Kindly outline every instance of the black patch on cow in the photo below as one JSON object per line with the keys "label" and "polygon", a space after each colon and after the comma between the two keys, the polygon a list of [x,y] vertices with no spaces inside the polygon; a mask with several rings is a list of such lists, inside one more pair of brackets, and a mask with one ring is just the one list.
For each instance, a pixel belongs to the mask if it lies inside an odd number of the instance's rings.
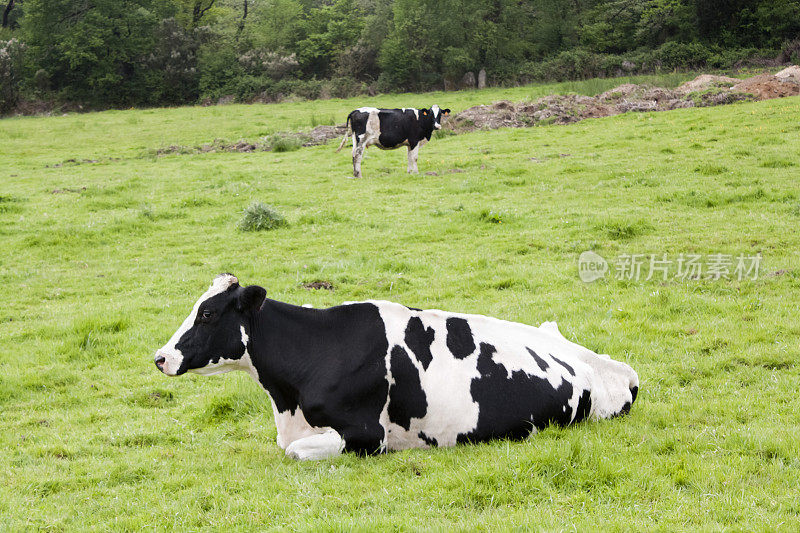
{"label": "black patch on cow", "polygon": [[638,393],[638,386],[635,386],[630,389],[632,397],[631,404],[633,404],[636,400]]}
{"label": "black patch on cow", "polygon": [[432,437],[430,437],[423,432],[419,432],[418,437],[422,440],[428,445],[433,447],[437,446],[438,448],[438,443],[436,439]]}
{"label": "black patch on cow", "polygon": [[283,412],[299,405],[307,421],[314,426],[329,426],[336,430],[345,441],[345,450],[363,454],[378,452],[386,434],[380,423],[380,416],[387,398],[389,384],[386,378],[386,355],[389,349],[384,322],[376,305],[369,303],[352,304],[323,309],[304,308],[267,299],[253,320],[250,354],[261,383],[269,392],[279,411]]}
{"label": "black patch on cow", "polygon": [[552,387],[547,379],[532,376],[520,370],[512,371],[510,378],[506,368],[494,360],[492,356],[496,351],[495,347],[487,343],[481,343],[476,367],[481,376],[472,380],[470,389],[472,398],[479,406],[478,424],[472,432],[458,436],[458,442],[479,441],[500,438],[522,439],[529,435],[533,427],[542,429],[551,423],[562,425],[568,425],[572,418],[572,410],[568,403],[573,394],[573,385],[564,379],[557,389]]}
{"label": "black patch on cow", "polygon": [[579,399],[575,418],[572,423],[580,422],[588,417],[590,413],[592,404],[591,399],[591,394],[589,390],[584,390]]}
{"label": "black patch on cow", "polygon": [[550,354],[551,358],[562,366],[568,371],[570,375],[575,376],[575,374],[574,370],[571,366],[566,363],[555,357]]}
{"label": "black patch on cow", "polygon": [[423,418],[427,412],[427,398],[421,386],[419,372],[412,362],[407,352],[400,346],[395,345],[391,350],[390,363],[392,377],[394,382],[389,389],[389,396],[388,413],[390,421],[409,431],[411,418]]}
{"label": "black patch on cow", "polygon": [[446,344],[451,353],[458,359],[464,359],[475,351],[475,345],[472,333],[468,323],[465,319],[459,318],[450,318],[446,319],[447,337]]}
{"label": "black patch on cow", "polygon": [[408,307],[406,308],[412,311],[422,312],[422,309],[412,307]]}
{"label": "black patch on cow", "polygon": [[420,362],[426,371],[433,357],[430,348],[435,336],[434,330],[430,327],[426,328],[419,317],[414,317],[409,320],[405,333],[405,342],[408,347]]}
{"label": "black patch on cow", "polygon": [[549,364],[545,360],[540,357],[531,349],[526,347],[526,349],[529,353],[534,359],[539,367],[545,373],[549,367]]}

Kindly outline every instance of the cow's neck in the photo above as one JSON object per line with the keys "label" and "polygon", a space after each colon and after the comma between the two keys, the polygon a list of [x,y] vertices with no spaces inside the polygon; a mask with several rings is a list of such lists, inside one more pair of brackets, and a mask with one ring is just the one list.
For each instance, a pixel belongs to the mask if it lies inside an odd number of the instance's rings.
{"label": "cow's neck", "polygon": [[426,117],[420,121],[422,136],[426,141],[430,141],[434,128],[433,121],[430,117]]}
{"label": "cow's neck", "polygon": [[329,331],[323,310],[296,306],[273,300],[267,299],[259,312],[254,315],[250,325],[251,351],[250,356],[259,382],[269,393],[279,411],[294,410],[298,405],[300,395],[310,380],[314,366],[315,346],[324,341],[325,332]]}

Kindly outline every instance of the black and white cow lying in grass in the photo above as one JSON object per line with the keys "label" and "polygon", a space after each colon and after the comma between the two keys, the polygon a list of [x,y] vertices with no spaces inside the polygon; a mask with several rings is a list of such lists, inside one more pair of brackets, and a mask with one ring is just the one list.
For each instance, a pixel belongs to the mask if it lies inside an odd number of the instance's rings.
{"label": "black and white cow lying in grass", "polygon": [[[408,146],[408,173],[418,173],[417,160],[419,148],[431,139],[433,131],[441,128],[441,118],[450,113],[449,109],[442,110],[435,104],[429,109],[380,109],[369,107],[363,107],[353,111],[348,115],[346,124],[352,132],[353,146],[352,154],[353,160],[354,178],[362,178],[361,163],[366,148],[373,145],[383,149],[394,149],[404,146]],[[348,138],[347,130],[337,151],[342,149]]]}
{"label": "black and white cow lying in grass", "polygon": [[166,345],[156,352],[155,364],[165,375],[176,376],[188,371],[208,375],[235,370],[246,370],[268,393],[273,403],[278,445],[295,459],[321,459],[349,451],[371,454],[416,447],[441,446],[500,438],[525,438],[552,423],[566,425],[586,419],[608,418],[627,413],[638,394],[638,376],[628,365],[597,354],[564,338],[553,322],[537,327],[482,316],[416,309],[385,301],[352,302],[326,309],[300,307],[268,299],[260,286],[241,287],[235,275],[219,275]]}

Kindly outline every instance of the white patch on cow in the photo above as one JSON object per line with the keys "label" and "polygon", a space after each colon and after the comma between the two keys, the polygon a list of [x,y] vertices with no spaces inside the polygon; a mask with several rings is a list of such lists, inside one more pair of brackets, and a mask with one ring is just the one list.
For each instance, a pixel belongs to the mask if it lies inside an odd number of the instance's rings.
{"label": "white patch on cow", "polygon": [[288,410],[282,412],[277,410],[275,403],[270,396],[277,432],[277,445],[283,449],[287,449],[289,445],[298,440],[314,435],[324,433],[333,429],[329,427],[319,427],[311,426],[307,421],[302,411],[299,407],[292,411]]}
{"label": "white patch on cow", "polygon": [[[631,402],[630,388],[638,385],[638,376],[628,365],[597,354],[564,338],[555,323],[545,323],[539,328],[489,317],[432,310],[414,311],[393,302],[371,301],[379,310],[386,328],[389,351],[397,344],[405,349],[413,365],[418,369],[422,388],[426,395],[427,409],[425,417],[412,419],[408,430],[390,421],[388,414],[388,396],[379,420],[386,433],[385,445],[390,450],[428,446],[419,436],[422,431],[426,437],[436,439],[438,446],[453,446],[460,434],[468,434],[478,426],[479,405],[472,399],[470,388],[473,379],[480,377],[477,368],[478,351],[482,341],[496,348],[491,360],[504,367],[508,375],[518,371],[547,380],[551,387],[558,388],[564,380],[572,384],[574,395],[567,401],[574,421],[580,397],[588,389],[592,400],[590,418],[605,418],[618,414],[626,402]],[[435,335],[430,348],[433,358],[426,371],[405,343],[405,330],[410,319],[418,316],[424,327],[433,328]],[[452,317],[466,319],[473,335],[476,348],[473,353],[462,359],[455,358],[446,345],[447,332],[446,320]],[[528,347],[548,364],[544,372],[528,351]],[[394,383],[390,366],[390,353],[385,360],[389,385]],[[553,358],[558,359],[572,368],[575,376]]]}
{"label": "white patch on cow", "polygon": [[434,128],[438,130],[439,129],[441,129],[440,119],[441,119],[440,109],[438,105],[433,105],[431,108],[431,112],[433,116],[434,122]]}
{"label": "white patch on cow", "polygon": [[376,145],[380,147],[379,138],[381,133],[379,115],[379,110],[375,108],[370,108],[364,107],[357,110],[369,114],[366,125],[366,129],[365,133],[358,136],[354,136],[353,153],[353,162],[354,178],[362,178],[361,168],[361,164],[366,148],[372,145]]}
{"label": "white patch on cow", "polygon": [[323,433],[310,436],[299,439],[291,443],[286,449],[286,455],[297,460],[320,460],[340,455],[346,443],[334,429],[330,429]]}
{"label": "white patch on cow", "polygon": [[[388,412],[388,397],[379,421],[386,432],[386,445],[389,450],[397,450],[409,448],[429,447],[418,435],[423,432],[430,438],[435,438],[439,446],[454,446],[459,434],[471,432],[476,426],[478,418],[478,406],[471,397],[470,386],[473,378],[479,377],[476,367],[476,354],[463,359],[456,359],[446,346],[446,313],[439,315],[425,311],[416,313],[399,304],[380,301],[370,301],[378,307],[386,328],[389,350],[396,345],[402,346],[420,373],[421,386],[426,395],[428,405],[426,415],[420,419],[412,419],[409,430],[389,421]],[[430,350],[435,355],[426,372],[405,343],[405,331],[409,318],[418,315],[425,327],[432,327],[436,334]],[[391,384],[390,356],[387,354],[386,365]]]}
{"label": "white patch on cow", "polygon": [[208,299],[227,290],[233,284],[238,283],[238,279],[234,276],[230,274],[220,274],[213,280],[211,285],[207,291],[198,299],[189,315],[170,339],[162,348],[157,351],[156,356],[160,355],[165,357],[165,362],[160,368],[165,375],[174,376],[179,369],[183,361],[183,355],[180,350],[176,349],[176,345],[184,334],[194,325],[199,307]]}
{"label": "white patch on cow", "polygon": [[408,111],[413,111],[413,114],[414,112],[416,118],[419,119],[419,110],[415,108],[402,108],[402,109],[403,112]]}

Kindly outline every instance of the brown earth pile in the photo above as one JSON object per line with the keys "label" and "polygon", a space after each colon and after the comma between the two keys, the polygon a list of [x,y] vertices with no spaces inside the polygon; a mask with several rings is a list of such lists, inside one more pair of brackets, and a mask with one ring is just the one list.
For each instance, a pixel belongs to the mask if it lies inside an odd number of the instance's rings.
{"label": "brown earth pile", "polygon": [[800,67],[792,66],[774,75],[764,74],[743,80],[724,76],[702,75],[674,89],[631,84],[625,84],[593,97],[572,94],[546,96],[535,101],[515,104],[507,100],[469,108],[455,115],[446,123],[445,128],[459,133],[485,129],[493,129],[505,127],[522,127],[551,124],[568,124],[585,119],[616,115],[628,112],[663,111],[682,108],[723,105],[745,100],[760,100],[800,95]]}
{"label": "brown earth pile", "polygon": [[756,100],[760,100],[793,96],[800,94],[800,84],[794,81],[790,78],[779,78],[775,76],[767,74],[763,74],[745,80],[733,86],[733,90],[753,94]]}

